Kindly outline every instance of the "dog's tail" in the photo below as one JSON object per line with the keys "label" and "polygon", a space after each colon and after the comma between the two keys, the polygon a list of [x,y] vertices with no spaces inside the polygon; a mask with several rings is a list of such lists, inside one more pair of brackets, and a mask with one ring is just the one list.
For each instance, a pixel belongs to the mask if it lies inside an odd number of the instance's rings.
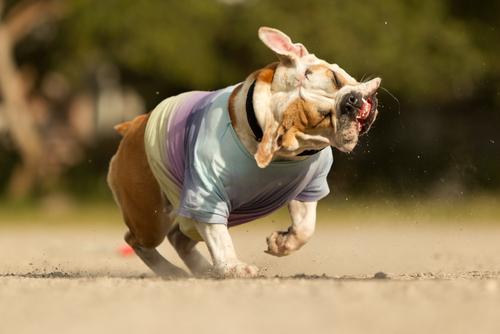
{"label": "dog's tail", "polygon": [[126,122],[119,124],[114,127],[115,130],[123,136],[132,123],[133,122],[130,121]]}

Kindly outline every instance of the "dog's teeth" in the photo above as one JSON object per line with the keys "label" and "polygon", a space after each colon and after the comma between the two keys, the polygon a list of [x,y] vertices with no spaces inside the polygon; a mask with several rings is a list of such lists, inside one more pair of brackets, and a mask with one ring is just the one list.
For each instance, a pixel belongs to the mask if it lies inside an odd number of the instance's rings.
{"label": "dog's teeth", "polygon": [[362,99],[363,103],[366,103],[367,102],[363,97]]}

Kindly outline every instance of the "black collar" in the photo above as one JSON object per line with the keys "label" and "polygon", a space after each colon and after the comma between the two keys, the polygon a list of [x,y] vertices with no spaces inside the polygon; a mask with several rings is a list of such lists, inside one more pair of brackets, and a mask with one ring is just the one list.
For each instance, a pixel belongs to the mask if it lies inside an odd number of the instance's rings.
{"label": "black collar", "polygon": [[263,137],[263,132],[260,126],[256,117],[253,105],[253,97],[256,80],[255,80],[250,87],[247,94],[246,105],[247,120],[254,134],[256,142],[261,142],[261,141]]}
{"label": "black collar", "polygon": [[[250,87],[247,94],[246,105],[247,120],[253,132],[256,141],[260,143],[263,137],[263,132],[260,126],[256,117],[255,112],[253,105],[253,97],[256,80],[255,80]],[[309,156],[314,154],[322,150],[306,150],[296,156]]]}

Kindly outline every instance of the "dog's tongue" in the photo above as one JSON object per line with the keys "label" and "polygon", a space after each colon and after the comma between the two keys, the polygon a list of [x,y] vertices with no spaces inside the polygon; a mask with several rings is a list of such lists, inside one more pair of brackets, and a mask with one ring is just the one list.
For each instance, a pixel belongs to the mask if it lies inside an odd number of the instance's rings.
{"label": "dog's tongue", "polygon": [[363,121],[367,119],[370,113],[371,109],[372,106],[370,102],[366,101],[364,101],[364,103],[359,112],[357,116],[358,122],[358,130],[361,131],[363,123]]}
{"label": "dog's tongue", "polygon": [[369,116],[372,105],[367,101],[365,101],[361,109],[360,110],[358,115],[357,118],[362,120],[366,120],[368,117]]}

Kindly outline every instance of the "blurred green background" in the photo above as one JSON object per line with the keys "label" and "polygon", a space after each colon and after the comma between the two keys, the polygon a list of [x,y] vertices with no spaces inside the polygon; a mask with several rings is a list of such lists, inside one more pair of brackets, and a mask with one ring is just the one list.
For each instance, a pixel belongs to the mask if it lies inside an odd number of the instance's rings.
{"label": "blurred green background", "polygon": [[112,126],[150,110],[167,97],[188,90],[214,90],[243,81],[248,74],[278,59],[257,38],[257,29],[263,25],[280,29],[320,58],[339,65],[358,80],[380,75],[384,90],[379,91],[379,117],[369,134],[363,137],[352,154],[334,152],[335,162],[329,177],[332,204],[351,198],[372,202],[396,199],[401,202],[456,203],[487,198],[490,206],[497,207],[496,195],[500,189],[500,60],[500,19],[500,2],[491,0],[348,1],[332,0],[141,0],[0,0],[0,190],[3,207],[21,211],[24,206],[12,203],[45,203],[50,208],[66,203],[111,202],[111,194],[107,187],[106,176],[109,161],[121,139]]}

